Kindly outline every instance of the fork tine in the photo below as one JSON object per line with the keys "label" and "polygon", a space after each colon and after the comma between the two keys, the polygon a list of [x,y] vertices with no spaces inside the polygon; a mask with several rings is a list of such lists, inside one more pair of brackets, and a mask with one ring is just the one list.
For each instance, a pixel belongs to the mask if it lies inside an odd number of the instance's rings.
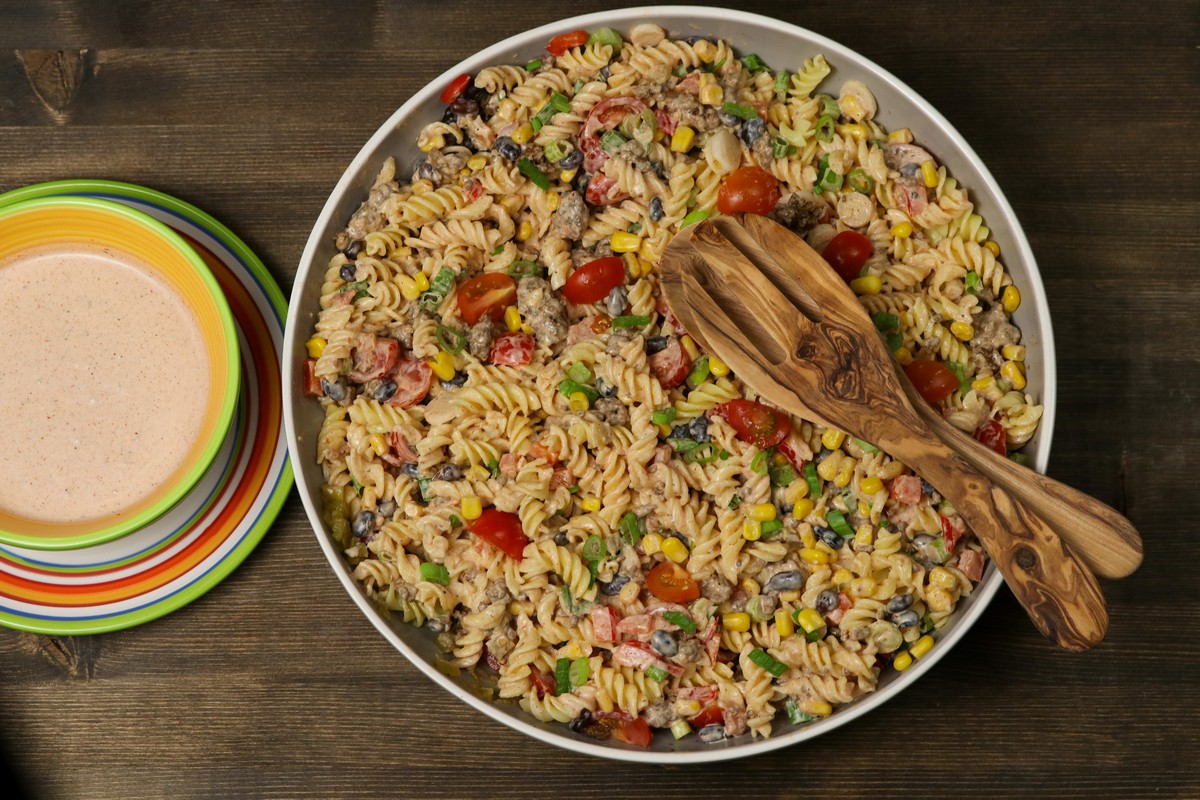
{"label": "fork tine", "polygon": [[799,281],[773,257],[745,227],[744,215],[738,213],[732,217],[716,217],[712,222],[739,251],[751,262],[798,308],[810,319],[818,322],[822,319],[823,313],[818,303]]}

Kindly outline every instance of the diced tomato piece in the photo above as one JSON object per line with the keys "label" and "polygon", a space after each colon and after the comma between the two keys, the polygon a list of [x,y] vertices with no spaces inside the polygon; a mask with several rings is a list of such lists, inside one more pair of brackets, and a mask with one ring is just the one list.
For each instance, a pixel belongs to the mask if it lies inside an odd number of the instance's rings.
{"label": "diced tomato piece", "polygon": [[672,135],[676,131],[677,124],[674,118],[665,109],[657,108],[654,111],[658,129],[668,136]]}
{"label": "diced tomato piece", "polygon": [[833,625],[839,624],[847,611],[853,606],[853,600],[844,592],[839,592],[838,597],[839,605],[826,615]]}
{"label": "diced tomato piece", "polygon": [[526,332],[505,332],[496,337],[492,344],[489,356],[491,363],[499,365],[520,366],[531,363],[535,348],[535,338]]}
{"label": "diced tomato piece", "polygon": [[1003,425],[998,420],[992,419],[980,426],[974,433],[974,438],[989,448],[1001,455],[1007,455],[1006,436],[1006,431]]}
{"label": "diced tomato piece", "polygon": [[618,645],[612,652],[613,663],[619,666],[628,666],[640,669],[656,666],[666,671],[673,676],[678,677],[684,675],[684,668],[673,662],[665,660],[647,643],[638,641],[629,641]]}
{"label": "diced tomato piece", "polygon": [[455,78],[442,92],[440,96],[441,102],[445,104],[453,103],[463,92],[469,86],[471,79],[470,74],[464,73]]}
{"label": "diced tomato piece", "polygon": [[677,698],[686,701],[695,701],[702,709],[716,702],[719,695],[719,691],[717,685],[705,685],[707,686],[690,687],[680,688],[677,694]]}
{"label": "diced tomato piece", "polygon": [[907,213],[910,218],[917,216],[924,212],[928,204],[926,188],[922,183],[914,180],[897,180],[893,186],[893,200],[896,206]]}
{"label": "diced tomato piece", "polygon": [[625,199],[629,196],[619,189],[618,183],[614,179],[602,174],[595,174],[589,181],[585,195],[586,202],[596,206],[603,206],[612,204]]}
{"label": "diced tomato piece", "polygon": [[472,202],[476,200],[485,193],[485,188],[481,182],[472,178],[468,178],[464,184],[464,196],[468,202]]}
{"label": "diced tomato piece", "polygon": [[724,720],[724,712],[718,704],[714,703],[703,708],[699,714],[687,720],[696,730],[712,724],[723,724]]}
{"label": "diced tomato piece", "polygon": [[625,264],[620,257],[611,256],[590,261],[572,272],[562,288],[562,294],[569,302],[580,305],[602,302],[613,289],[623,284],[626,276]]}
{"label": "diced tomato piece", "polygon": [[304,394],[309,397],[321,397],[325,395],[320,380],[315,373],[316,360],[310,358],[305,360],[304,367]]}
{"label": "diced tomato piece", "polygon": [[523,552],[529,541],[523,530],[520,519],[516,514],[491,507],[485,509],[480,517],[468,523],[467,528],[474,535],[488,542],[519,562],[523,557]]}
{"label": "diced tomato piece", "polygon": [[642,100],[631,96],[608,98],[595,105],[588,115],[579,139],[580,148],[586,153],[599,148],[601,134],[618,127],[625,118],[631,114],[639,114],[648,107]]}
{"label": "diced tomato piece", "polygon": [[723,403],[713,408],[713,414],[726,420],[735,431],[740,439],[763,449],[774,446],[785,440],[791,432],[790,418],[785,414],[764,404],[749,400],[739,399]]}
{"label": "diced tomato piece", "polygon": [[947,552],[952,552],[958,542],[965,534],[966,530],[965,523],[959,517],[948,517],[944,515],[939,515],[940,523],[945,546]]}
{"label": "diced tomato piece", "polygon": [[524,461],[524,457],[515,453],[504,453],[499,460],[499,470],[501,474],[510,477],[515,477]]}
{"label": "diced tomato piece", "polygon": [[586,44],[589,35],[587,31],[583,30],[577,30],[571,32],[558,35],[551,39],[546,48],[547,52],[557,57],[563,55],[572,48],[579,47]]}
{"label": "diced tomato piece", "polygon": [[943,363],[930,360],[914,360],[903,367],[905,373],[918,392],[927,402],[938,403],[951,395],[959,388],[960,382],[952,370]]}
{"label": "diced tomato piece", "polygon": [[547,672],[531,666],[530,671],[531,680],[540,698],[547,694],[554,695],[556,688],[554,677]]}
{"label": "diced tomato piece", "polygon": [[652,744],[653,734],[648,723],[643,719],[639,717],[627,722],[622,722],[613,732],[613,736],[619,740],[638,747],[647,748]]}
{"label": "diced tomato piece", "polygon": [[683,566],[673,562],[663,562],[652,569],[646,579],[646,588],[657,597],[668,602],[683,603],[689,603],[699,597],[700,593],[699,585]]}
{"label": "diced tomato piece", "polygon": [[531,446],[528,452],[529,459],[541,459],[552,465],[559,463],[559,455],[539,442],[535,442]]}
{"label": "diced tomato piece", "polygon": [[353,367],[347,378],[357,383],[363,383],[380,378],[392,370],[398,360],[400,347],[398,340],[385,337],[377,337],[372,334],[361,334],[352,352]]}
{"label": "diced tomato piece", "polygon": [[966,549],[959,555],[958,568],[968,579],[977,582],[982,578],[984,567],[984,558],[982,554],[972,549]]}
{"label": "diced tomato piece", "polygon": [[618,641],[616,635],[617,625],[621,620],[619,612],[610,606],[597,606],[592,609],[590,613],[593,629],[593,634],[596,641],[606,643],[614,643]]}
{"label": "diced tomato piece", "polygon": [[802,473],[806,461],[800,458],[792,441],[792,435],[777,445],[777,451],[786,457],[791,465],[798,474]]}
{"label": "diced tomato piece", "polygon": [[397,391],[387,400],[385,404],[406,408],[415,405],[425,398],[431,388],[433,375],[432,371],[428,364],[420,359],[406,358],[400,358],[390,374],[391,378],[397,385]]}
{"label": "diced tomato piece", "polygon": [[676,90],[683,93],[698,96],[700,89],[700,73],[698,70],[692,72],[677,84]]}
{"label": "diced tomato piece", "polygon": [[402,463],[417,463],[419,459],[418,455],[411,447],[403,435],[397,431],[393,431],[389,433],[389,441],[391,448],[395,453],[398,460]]}
{"label": "diced tomato piece", "polygon": [[486,273],[470,279],[460,286],[457,293],[457,300],[461,315],[468,324],[474,325],[485,315],[491,318],[493,322],[498,322],[502,319],[505,307],[516,304],[517,294],[516,281],[511,277],[502,273]]}
{"label": "diced tomato piece", "polygon": [[718,655],[721,641],[717,619],[714,617],[700,637],[704,644],[705,650],[711,662],[716,663],[718,659]]}
{"label": "diced tomato piece", "polygon": [[636,614],[621,619],[617,627],[617,633],[623,637],[634,637],[649,634],[653,629],[653,617],[649,614]]}
{"label": "diced tomato piece", "polygon": [[904,505],[912,505],[918,503],[921,497],[921,478],[910,475],[901,475],[894,479],[890,488],[890,496]]}
{"label": "diced tomato piece", "polygon": [[552,476],[550,482],[550,488],[553,489],[561,487],[568,487],[574,485],[575,478],[567,467],[560,467],[553,470]]}
{"label": "diced tomato piece", "polygon": [[665,390],[679,386],[686,380],[691,368],[691,363],[678,340],[672,339],[664,349],[649,356],[648,362],[651,372]]}

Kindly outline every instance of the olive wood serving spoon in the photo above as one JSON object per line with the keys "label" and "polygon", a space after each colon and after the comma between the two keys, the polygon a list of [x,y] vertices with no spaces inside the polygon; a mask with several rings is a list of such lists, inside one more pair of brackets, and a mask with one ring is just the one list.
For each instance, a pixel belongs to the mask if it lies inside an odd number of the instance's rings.
{"label": "olive wood serving spoon", "polygon": [[[865,311],[839,277],[799,237],[765,217],[750,215],[741,220],[704,221],[673,241],[662,258],[662,282],[667,300],[686,327],[762,395],[787,411],[832,426],[877,445],[928,478],[966,519],[1040,632],[1064,648],[1083,651],[1104,639],[1108,621],[1104,600],[1094,577],[1042,519],[1000,486],[993,483],[933,433],[909,403],[890,364],[891,358]],[[756,259],[749,259],[743,248],[752,250]]]}

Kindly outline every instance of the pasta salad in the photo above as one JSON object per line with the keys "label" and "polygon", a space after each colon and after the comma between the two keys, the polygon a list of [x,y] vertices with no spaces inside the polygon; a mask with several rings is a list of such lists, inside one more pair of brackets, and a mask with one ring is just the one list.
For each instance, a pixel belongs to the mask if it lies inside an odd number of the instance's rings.
{"label": "pasta salad", "polygon": [[306,389],[325,409],[315,454],[323,470],[323,517],[366,592],[383,608],[434,633],[448,668],[477,670],[498,698],[514,701],[539,720],[567,723],[578,733],[648,746],[656,728],[713,742],[815,720],[873,690],[886,671],[907,669],[934,645],[935,634],[982,577],[986,558],[963,520],[935,488],[871,444],[778,411],[688,336],[660,297],[655,265],[675,231],[713,214],[766,213],[801,235],[847,280],[918,389],[952,424],[1017,460],[1043,411],[1026,393],[1020,332],[1009,320],[1021,299],[966,191],[906,129],[883,130],[871,89],[852,79],[825,91],[832,67],[818,54],[790,72],[706,38],[677,39],[647,22],[622,35],[608,28],[557,35],[540,58],[461,76],[443,90],[444,116],[420,131],[420,161],[406,175],[388,158],[366,199],[336,238],[305,366]]}

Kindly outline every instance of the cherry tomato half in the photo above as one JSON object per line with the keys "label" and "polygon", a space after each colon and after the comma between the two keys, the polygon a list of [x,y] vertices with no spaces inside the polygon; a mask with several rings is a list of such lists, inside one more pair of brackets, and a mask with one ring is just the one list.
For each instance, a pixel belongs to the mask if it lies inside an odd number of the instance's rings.
{"label": "cherry tomato half", "polygon": [[558,35],[551,39],[546,48],[549,53],[557,57],[565,54],[569,49],[585,45],[589,36],[588,31],[582,30],[578,30]]}
{"label": "cherry tomato half", "polygon": [[777,410],[755,401],[739,399],[726,402],[715,407],[712,413],[725,419],[734,429],[740,439],[761,448],[771,447],[785,440],[791,432],[790,417]]}
{"label": "cherry tomato half", "polygon": [[508,332],[496,337],[491,346],[489,361],[495,365],[520,366],[531,363],[535,347],[534,337],[527,333],[519,332]]}
{"label": "cherry tomato half", "polygon": [[778,183],[772,175],[760,167],[748,166],[735,170],[724,179],[718,192],[717,205],[720,212],[724,214],[743,212],[765,215],[772,211],[780,198]]}
{"label": "cherry tomato half", "polygon": [[472,534],[486,541],[519,562],[523,557],[523,552],[529,541],[523,531],[520,519],[516,514],[499,510],[495,508],[486,508],[480,517],[470,522],[467,527]]}
{"label": "cherry tomato half", "polygon": [[689,719],[689,723],[697,730],[711,724],[722,724],[724,720],[724,712],[716,702],[704,707],[698,715]]}
{"label": "cherry tomato half", "polygon": [[943,363],[927,360],[916,360],[903,367],[907,376],[919,393],[927,402],[937,403],[948,397],[959,388],[960,383],[956,375]]}
{"label": "cherry tomato half", "polygon": [[848,282],[858,277],[863,266],[872,253],[872,245],[870,239],[864,235],[855,231],[843,231],[835,236],[826,246],[822,254],[825,259],[844,280]]}
{"label": "cherry tomato half", "polygon": [[613,289],[623,284],[625,279],[625,268],[623,260],[615,255],[594,260],[577,269],[570,275],[562,289],[562,294],[569,302],[579,305],[595,303],[604,300]]}
{"label": "cherry tomato half", "polygon": [[441,102],[445,104],[453,103],[466,89],[470,83],[471,79],[470,74],[464,73],[453,80],[442,92],[440,96]]}
{"label": "cherry tomato half", "polygon": [[407,409],[425,398],[431,388],[433,375],[432,371],[427,363],[419,359],[405,357],[398,359],[390,375],[392,380],[397,386],[397,390],[385,403]]}
{"label": "cherry tomato half", "polygon": [[1003,425],[997,420],[992,419],[985,423],[974,432],[974,438],[1001,455],[1007,455],[1006,436],[1006,431]]}
{"label": "cherry tomato half", "polygon": [[691,362],[677,339],[672,338],[664,349],[649,356],[649,367],[652,373],[664,389],[674,388],[682,384],[686,379],[691,369]]}
{"label": "cherry tomato half", "polygon": [[653,594],[662,600],[672,603],[687,603],[697,599],[700,593],[699,585],[691,576],[684,567],[673,562],[667,561],[656,566],[648,574],[646,580],[646,587]]}
{"label": "cherry tomato half", "polygon": [[502,319],[505,307],[516,303],[516,281],[511,277],[501,273],[486,273],[466,281],[458,290],[457,299],[462,317],[469,324],[474,325],[486,314],[496,323]]}
{"label": "cherry tomato half", "polygon": [[616,739],[635,746],[646,748],[650,747],[653,737],[650,727],[646,720],[639,717],[628,721],[621,721],[618,727],[613,730],[613,735]]}

